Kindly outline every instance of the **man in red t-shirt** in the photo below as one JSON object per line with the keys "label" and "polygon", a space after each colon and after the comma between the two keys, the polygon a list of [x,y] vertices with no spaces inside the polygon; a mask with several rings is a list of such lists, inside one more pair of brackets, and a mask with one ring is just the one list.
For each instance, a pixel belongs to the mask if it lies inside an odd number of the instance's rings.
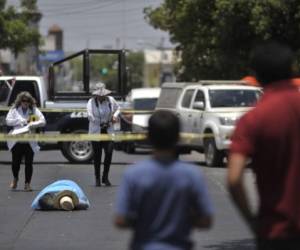
{"label": "man in red t-shirt", "polygon": [[[299,193],[300,189],[300,93],[291,80],[293,72],[292,67],[295,58],[293,53],[287,46],[274,42],[270,42],[259,46],[254,50],[252,58],[252,66],[256,73],[259,81],[264,89],[264,94],[254,109],[249,112],[240,119],[233,134],[228,163],[228,180],[229,190],[234,202],[257,238],[257,245],[259,250],[295,250],[300,250],[300,197]],[[247,197],[248,193],[244,185],[243,176],[248,158],[252,158],[252,167],[256,177],[256,182],[260,204],[257,215],[251,211]]]}

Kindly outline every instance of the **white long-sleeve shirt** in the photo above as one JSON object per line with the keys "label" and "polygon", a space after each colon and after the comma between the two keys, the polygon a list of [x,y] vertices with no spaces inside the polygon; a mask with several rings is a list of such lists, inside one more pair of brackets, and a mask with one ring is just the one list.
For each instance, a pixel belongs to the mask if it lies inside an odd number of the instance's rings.
{"label": "white long-sleeve shirt", "polygon": [[100,103],[98,100],[98,106],[97,108],[96,102],[96,98],[90,98],[87,104],[87,111],[89,123],[89,133],[92,134],[97,134],[101,133],[100,124],[104,124],[106,123],[109,125],[107,130],[109,134],[113,132],[112,119],[113,117],[117,118],[118,117],[120,112],[120,108],[118,104],[114,98],[108,95],[108,99]]}
{"label": "white long-sleeve shirt", "polygon": [[[35,128],[41,127],[45,126],[46,122],[46,121],[43,115],[39,109],[35,107],[33,108],[32,112],[32,114],[30,109],[28,108],[24,113],[21,106],[17,107],[19,108],[11,108],[8,113],[6,117],[6,125],[14,128],[8,133],[11,133],[16,129],[22,128],[28,124],[28,121],[30,117],[30,115],[34,115],[37,116],[37,120],[33,122],[30,122],[30,129]],[[30,145],[33,151],[33,152],[37,152],[39,149],[38,143],[34,141],[33,142],[29,142]],[[9,141],[8,140],[7,145],[10,151],[13,147],[17,142],[18,141]]]}

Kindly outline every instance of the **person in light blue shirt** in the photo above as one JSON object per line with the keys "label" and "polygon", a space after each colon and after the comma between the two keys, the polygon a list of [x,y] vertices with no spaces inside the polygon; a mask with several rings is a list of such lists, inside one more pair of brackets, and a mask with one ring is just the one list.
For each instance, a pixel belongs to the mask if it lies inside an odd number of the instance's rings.
{"label": "person in light blue shirt", "polygon": [[198,167],[180,161],[176,159],[176,145],[179,138],[180,125],[179,120],[176,115],[168,111],[161,110],[154,113],[149,119],[148,138],[154,148],[154,152],[152,158],[140,162],[126,170],[118,193],[115,208],[115,225],[120,228],[131,228],[133,231],[133,237],[131,242],[130,249],[137,250],[141,249],[150,250],[183,250],[192,249],[193,244],[190,238],[191,231],[194,227],[203,228],[208,228],[212,225],[213,211],[212,204],[207,189],[203,175]]}

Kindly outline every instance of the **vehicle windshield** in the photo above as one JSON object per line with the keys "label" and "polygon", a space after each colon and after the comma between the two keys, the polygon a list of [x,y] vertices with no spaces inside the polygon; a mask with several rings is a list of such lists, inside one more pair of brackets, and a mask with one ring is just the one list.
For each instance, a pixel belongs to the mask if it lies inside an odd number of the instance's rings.
{"label": "vehicle windshield", "polygon": [[137,98],[139,99],[134,99],[133,104],[133,108],[136,110],[154,110],[156,105],[157,99],[159,98]]}
{"label": "vehicle windshield", "polygon": [[212,108],[225,107],[251,107],[255,105],[261,94],[262,93],[258,90],[248,90],[240,89],[232,90],[226,89],[221,90],[220,89],[216,90],[209,90],[209,93],[210,105]]}

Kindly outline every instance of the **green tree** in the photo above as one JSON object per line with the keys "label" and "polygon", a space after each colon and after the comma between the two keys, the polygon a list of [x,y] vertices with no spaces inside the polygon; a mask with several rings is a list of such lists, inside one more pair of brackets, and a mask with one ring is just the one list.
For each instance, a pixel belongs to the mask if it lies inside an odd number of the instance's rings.
{"label": "green tree", "polygon": [[287,43],[300,54],[300,1],[294,0],[208,0],[165,0],[163,4],[156,9],[148,8],[145,9],[145,17],[152,26],[169,32],[173,42],[178,45],[177,47],[181,54],[182,61],[178,71],[180,77],[185,80],[214,79],[237,79],[249,73],[249,51],[257,42],[270,39],[275,39]]}
{"label": "green tree", "polygon": [[30,25],[36,20],[36,18],[40,18],[37,7],[37,0],[21,0],[21,10],[19,11],[13,6],[6,6],[6,0],[0,0],[0,32],[1,36],[0,41],[0,49],[11,49],[15,55],[24,50],[27,46],[34,45],[38,44],[40,39],[40,35],[38,30]]}
{"label": "green tree", "polygon": [[138,88],[143,87],[143,83],[144,79],[143,80],[144,60],[144,56],[143,52],[132,52],[127,54],[126,59],[127,71],[127,75],[128,79],[127,80],[128,86],[128,90],[134,88]]}
{"label": "green tree", "polygon": [[115,54],[94,54],[90,56],[89,71],[90,69],[90,81],[93,82],[98,82],[100,81],[105,83],[107,88],[111,89],[112,90],[117,90],[118,86],[118,56]]}

